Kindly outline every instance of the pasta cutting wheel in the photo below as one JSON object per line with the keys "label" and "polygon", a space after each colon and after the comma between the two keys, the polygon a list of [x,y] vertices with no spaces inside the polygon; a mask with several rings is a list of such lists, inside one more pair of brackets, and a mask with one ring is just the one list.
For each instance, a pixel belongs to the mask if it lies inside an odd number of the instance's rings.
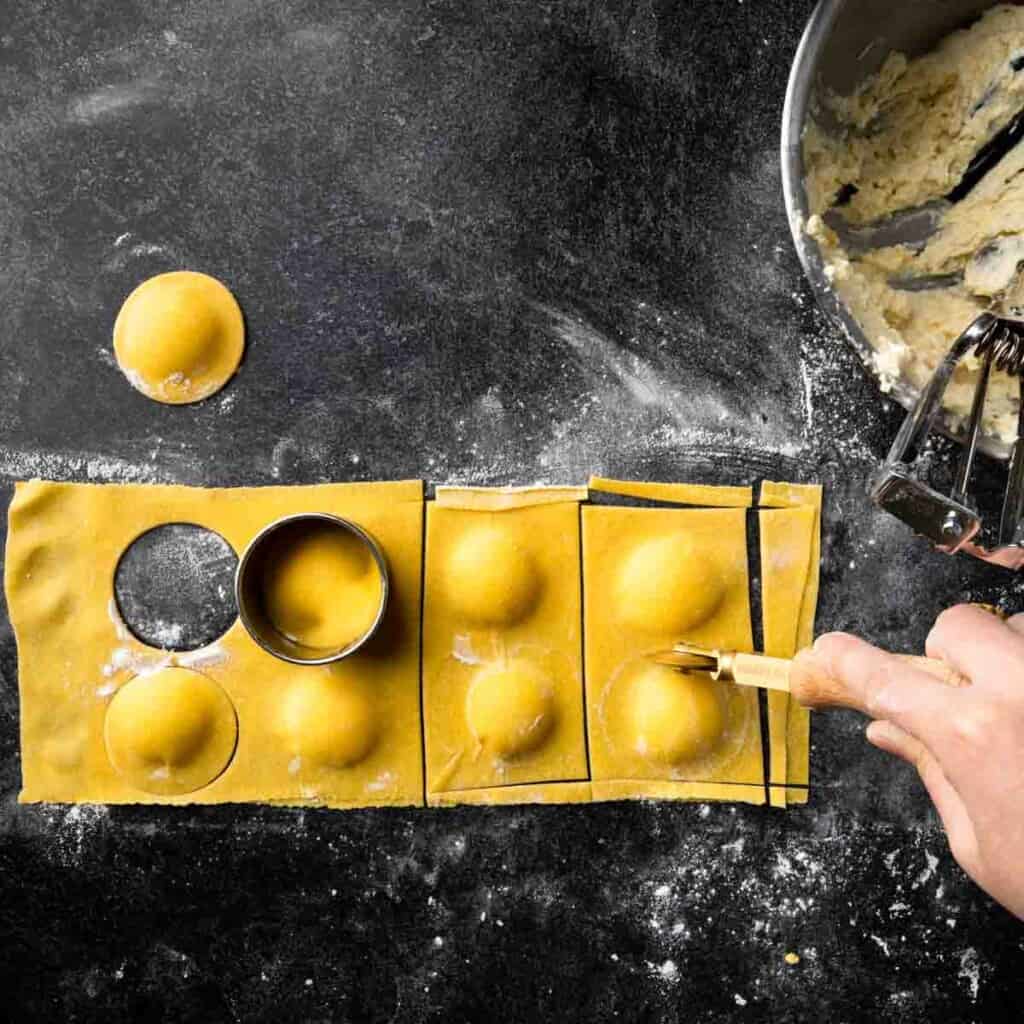
{"label": "pasta cutting wheel", "polygon": [[674,645],[671,649],[657,652],[653,657],[656,662],[676,669],[684,674],[697,673],[708,673],[714,680],[789,692],[789,660],[772,658],[763,655],[700,647],[684,641]]}
{"label": "pasta cutting wheel", "polygon": [[[968,492],[992,368],[1020,377],[1024,368],[1024,321],[985,312],[978,316],[955,341],[902,425],[882,467],[871,483],[870,496],[876,506],[894,515],[945,553],[965,552],[990,563],[1013,569],[1024,567],[1024,533],[1020,527],[1024,509],[1024,402],[1018,414],[1017,437],[1011,449],[1008,477],[995,547],[984,547],[979,537],[984,523]],[[971,354],[982,360],[952,491],[947,495],[928,485],[919,452],[933,428],[948,384],[957,366]]]}
{"label": "pasta cutting wheel", "polygon": [[[830,677],[793,673],[793,660],[786,658],[769,657],[764,654],[705,648],[683,641],[666,650],[655,651],[651,657],[656,663],[668,666],[684,674],[707,673],[714,680],[740,686],[772,690],[792,694],[801,705],[809,708],[844,707],[870,713],[860,688],[849,688],[841,681]],[[899,654],[894,655],[908,665],[946,685],[958,687],[969,685],[969,681],[944,661],[921,656]]]}

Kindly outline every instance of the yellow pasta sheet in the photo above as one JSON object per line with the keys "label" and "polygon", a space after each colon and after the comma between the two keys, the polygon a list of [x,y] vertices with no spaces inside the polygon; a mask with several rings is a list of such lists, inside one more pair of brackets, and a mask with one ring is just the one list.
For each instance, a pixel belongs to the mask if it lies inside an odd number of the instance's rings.
{"label": "yellow pasta sheet", "polygon": [[[768,693],[768,779],[764,772],[758,692],[659,666],[651,656],[679,641],[745,652],[753,648],[745,526],[751,488],[592,479],[594,489],[690,508],[580,505],[585,488],[440,488],[425,512],[420,481],[217,490],[175,486],[70,484],[36,481],[19,484],[10,510],[5,585],[18,644],[24,801],[194,803],[251,801],[328,806],[566,803],[623,799],[731,800],[784,806],[807,801],[810,716],[785,694]],[[172,654],[137,640],[119,619],[113,582],[119,559],[136,538],[160,524],[190,522],[216,532],[239,554],[270,521],[299,512],[325,512],[354,521],[378,542],[388,563],[391,591],[383,627],[366,647],[333,666],[293,666],[260,649],[237,620],[220,639],[198,651]],[[765,652],[788,658],[812,639],[819,578],[821,488],[765,482],[760,492],[759,522]]]}
{"label": "yellow pasta sheet", "polygon": [[[420,481],[238,489],[202,489],[174,486],[68,484],[36,480],[18,485],[10,511],[5,586],[19,649],[23,801],[130,803],[209,803],[254,801],[339,806],[422,804],[423,792],[419,686],[419,636],[423,499]],[[114,574],[121,555],[135,539],[152,528],[169,523],[190,522],[218,533],[239,554],[260,529],[280,516],[317,511],[348,518],[370,533],[383,549],[391,572],[391,596],[383,628],[365,649],[331,666],[294,666],[278,660],[258,647],[238,621],[214,645],[179,655],[151,648],[131,635],[120,621],[114,597]],[[210,782],[206,776],[227,764]]]}

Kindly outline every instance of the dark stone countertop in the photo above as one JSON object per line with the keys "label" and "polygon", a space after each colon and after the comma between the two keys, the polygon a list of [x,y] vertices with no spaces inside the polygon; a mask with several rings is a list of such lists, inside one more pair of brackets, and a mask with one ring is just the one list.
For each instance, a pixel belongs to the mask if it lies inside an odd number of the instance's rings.
{"label": "dark stone countertop", "polygon": [[[23,477],[232,485],[424,476],[432,482],[579,482],[588,472],[672,480],[821,479],[828,487],[819,629],[849,628],[896,649],[918,649],[937,610],[963,598],[1021,605],[1022,577],[930,554],[865,504],[864,483],[901,419],[813,303],[792,249],[781,199],[777,134],[788,67],[811,3],[692,0],[688,3],[240,0],[218,3],[7,3],[0,4],[0,476]],[[813,723],[813,800],[802,810],[660,804],[340,812],[243,807],[186,809],[19,806],[16,651],[6,618],[0,626],[0,994],[9,1020],[773,1020],[1005,1021],[1019,998],[1024,932],[953,864],[937,821],[913,773],[866,746],[858,716],[822,713]],[[240,375],[222,395],[193,408],[160,407],[132,391],[111,362],[110,325],[123,296],[147,275],[185,266],[228,281],[247,313],[248,353]]]}

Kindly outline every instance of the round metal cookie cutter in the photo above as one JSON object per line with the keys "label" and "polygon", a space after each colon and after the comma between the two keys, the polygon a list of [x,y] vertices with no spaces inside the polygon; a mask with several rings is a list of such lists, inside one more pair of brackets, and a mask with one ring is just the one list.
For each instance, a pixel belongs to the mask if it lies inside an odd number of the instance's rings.
{"label": "round metal cookie cutter", "polygon": [[[235,579],[235,593],[240,618],[247,632],[260,647],[277,658],[298,665],[324,665],[346,658],[363,647],[377,631],[385,615],[390,589],[389,573],[383,551],[371,535],[351,521],[328,513],[301,513],[282,517],[265,526],[247,546],[238,564]],[[262,583],[264,561],[272,540],[283,532],[303,524],[327,524],[347,531],[358,539],[372,556],[381,578],[381,598],[375,617],[363,634],[342,648],[326,648],[304,645],[281,633],[269,619],[264,606]]]}

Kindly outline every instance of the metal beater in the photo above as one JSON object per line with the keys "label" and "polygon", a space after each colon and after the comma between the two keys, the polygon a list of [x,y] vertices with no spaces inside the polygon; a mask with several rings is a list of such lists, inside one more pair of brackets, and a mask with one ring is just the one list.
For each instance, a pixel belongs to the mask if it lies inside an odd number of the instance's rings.
{"label": "metal beater", "polygon": [[[1010,453],[1008,478],[995,547],[985,548],[978,539],[983,520],[970,502],[968,487],[977,448],[987,391],[993,367],[1020,378],[1024,369],[1024,321],[985,313],[978,316],[953,344],[903,424],[882,467],[870,485],[870,497],[878,507],[900,518],[939,550],[950,554],[963,551],[992,564],[1014,569],[1024,566],[1024,533],[1021,522],[1024,506],[1024,400],[1018,414],[1017,436]],[[982,362],[951,494],[941,493],[925,483],[918,455],[923,442],[931,432],[945,392],[956,366],[972,351]]]}

